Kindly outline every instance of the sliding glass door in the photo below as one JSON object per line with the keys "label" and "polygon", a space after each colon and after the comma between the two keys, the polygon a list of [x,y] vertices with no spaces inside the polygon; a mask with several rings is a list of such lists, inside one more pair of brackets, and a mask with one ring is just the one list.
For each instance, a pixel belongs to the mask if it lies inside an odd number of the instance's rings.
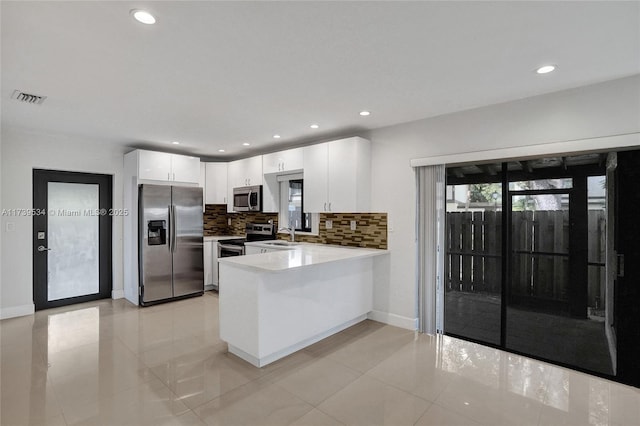
{"label": "sliding glass door", "polygon": [[613,282],[607,272],[614,266],[607,262],[607,246],[613,245],[613,236],[607,232],[607,201],[606,153],[468,166],[448,167],[447,172],[447,207],[444,297],[444,333],[575,368],[611,377],[616,375],[616,348],[614,324]]}

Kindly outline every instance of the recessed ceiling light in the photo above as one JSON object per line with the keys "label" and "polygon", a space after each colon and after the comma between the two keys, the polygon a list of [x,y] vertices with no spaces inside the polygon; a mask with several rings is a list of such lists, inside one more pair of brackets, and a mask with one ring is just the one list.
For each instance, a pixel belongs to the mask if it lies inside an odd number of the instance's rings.
{"label": "recessed ceiling light", "polygon": [[171,143],[175,145],[179,145],[181,143],[178,141],[172,141]]}
{"label": "recessed ceiling light", "polygon": [[250,146],[250,143],[246,142],[241,145],[245,146]]}
{"label": "recessed ceiling light", "polygon": [[314,129],[318,129],[319,127],[319,125],[317,124],[314,124],[310,125],[310,128]]}
{"label": "recessed ceiling light", "polygon": [[546,65],[541,67],[536,70],[536,73],[541,74],[546,74],[551,72],[555,70],[557,66],[553,65]]}
{"label": "recessed ceiling light", "polygon": [[369,116],[370,114],[370,112],[368,111],[361,111],[359,114],[359,115],[364,116]]}
{"label": "recessed ceiling light", "polygon": [[131,14],[138,22],[149,25],[157,23],[156,22],[156,20],[154,16],[150,13],[146,11],[134,9],[135,10],[131,10]]}
{"label": "recessed ceiling light", "polygon": [[278,134],[274,134],[273,137],[274,139],[278,139],[282,137]]}
{"label": "recessed ceiling light", "polygon": [[220,149],[217,151],[222,153],[226,151],[223,149]]}

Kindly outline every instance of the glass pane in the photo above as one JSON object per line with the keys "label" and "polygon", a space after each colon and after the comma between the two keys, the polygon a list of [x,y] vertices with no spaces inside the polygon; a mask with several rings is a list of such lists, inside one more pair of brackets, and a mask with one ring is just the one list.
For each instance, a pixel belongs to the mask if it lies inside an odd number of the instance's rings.
{"label": "glass pane", "polygon": [[288,219],[288,227],[300,231],[311,231],[311,214],[303,212],[303,180],[289,180],[288,183],[287,201]]}
{"label": "glass pane", "polygon": [[99,188],[97,184],[87,184],[48,182],[48,248],[48,301],[90,294],[99,293],[99,216],[95,214],[99,207]]}
{"label": "glass pane", "polygon": [[501,273],[502,203],[501,185],[497,182],[487,184],[453,185],[447,186],[447,203],[446,228],[447,252],[445,262],[445,313],[444,332],[480,341],[496,344],[500,344],[501,295],[502,277]]}
{"label": "glass pane", "polygon": [[[513,196],[511,218],[511,253],[510,276],[507,305],[506,344],[507,348],[528,354],[598,372],[611,373],[611,365],[603,323],[588,319],[587,306],[582,317],[571,316],[570,303],[571,286],[578,288],[584,284],[575,281],[570,270],[570,246],[569,195],[565,194]],[[601,275],[589,267],[590,282]],[[601,290],[594,290],[593,303],[596,299],[595,293]]]}
{"label": "glass pane", "polygon": [[557,189],[572,189],[572,178],[560,178],[558,179],[544,179],[523,181],[519,181],[509,182],[509,191],[528,190],[534,190]]}

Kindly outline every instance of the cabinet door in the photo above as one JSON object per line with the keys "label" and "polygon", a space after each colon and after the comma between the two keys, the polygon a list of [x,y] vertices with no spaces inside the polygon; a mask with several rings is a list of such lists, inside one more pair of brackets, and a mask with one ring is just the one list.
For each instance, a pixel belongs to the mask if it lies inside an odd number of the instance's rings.
{"label": "cabinet door", "polygon": [[250,246],[245,246],[245,254],[248,255],[258,254],[262,253],[263,248],[262,250],[260,247]]}
{"label": "cabinet door", "polygon": [[370,146],[368,141],[358,137],[328,142],[328,200],[327,211],[348,213],[355,212],[365,212],[370,210],[370,169]]}
{"label": "cabinet door", "polygon": [[238,187],[245,186],[245,178],[243,174],[243,165],[242,160],[236,160],[228,163],[227,174],[227,212],[233,212],[233,188]]}
{"label": "cabinet door", "polygon": [[206,187],[205,198],[207,204],[227,204],[227,193],[228,189],[227,180],[227,163],[205,163],[206,167]]}
{"label": "cabinet door", "polygon": [[198,186],[203,189],[203,196],[202,201],[203,213],[205,212],[206,198],[206,164],[201,162],[200,165],[200,169],[199,182]]}
{"label": "cabinet door", "polygon": [[171,154],[172,181],[180,182],[198,183],[200,175],[200,162],[199,158],[195,157]]}
{"label": "cabinet door", "polygon": [[280,184],[277,180],[277,174],[265,174],[263,181],[263,187],[262,210],[265,213],[279,213],[280,207]]}
{"label": "cabinet door", "polygon": [[263,162],[262,155],[259,156],[251,157],[242,161],[244,162],[243,167],[244,165],[245,174],[248,180],[248,186],[263,185],[263,173],[262,164]]}
{"label": "cabinet door", "polygon": [[289,172],[291,171],[303,169],[303,148],[296,148],[281,152],[282,171]]}
{"label": "cabinet door", "polygon": [[171,154],[142,150],[138,150],[138,179],[149,180],[167,181],[171,180]]}
{"label": "cabinet door", "polygon": [[303,168],[303,148],[297,148],[264,155],[263,156],[263,174],[280,173],[295,170],[299,170]]}
{"label": "cabinet door", "polygon": [[328,157],[328,203],[327,210],[334,212],[353,212],[355,207],[356,188],[355,175],[354,171],[356,167],[355,145],[349,140],[329,142]]}
{"label": "cabinet door", "polygon": [[327,194],[328,170],[327,166],[328,158],[328,143],[307,146],[303,148],[304,174],[304,204],[305,212],[314,213],[324,212],[327,207]]}
{"label": "cabinet door", "polygon": [[204,281],[205,285],[214,285],[213,276],[213,246],[214,242],[210,241],[204,241],[203,247]]}
{"label": "cabinet door", "polygon": [[268,174],[281,172],[281,163],[282,161],[281,152],[277,152],[275,153],[267,154],[263,155],[263,173]]}
{"label": "cabinet door", "polygon": [[211,255],[212,263],[212,282],[217,290],[219,283],[219,275],[218,252],[218,241],[212,241],[212,257]]}

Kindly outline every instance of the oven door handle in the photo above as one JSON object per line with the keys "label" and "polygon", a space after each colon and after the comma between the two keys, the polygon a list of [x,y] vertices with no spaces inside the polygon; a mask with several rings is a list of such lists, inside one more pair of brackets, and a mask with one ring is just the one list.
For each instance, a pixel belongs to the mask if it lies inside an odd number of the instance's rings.
{"label": "oven door handle", "polygon": [[225,250],[237,253],[243,254],[244,252],[244,246],[230,245],[219,244],[219,251]]}

